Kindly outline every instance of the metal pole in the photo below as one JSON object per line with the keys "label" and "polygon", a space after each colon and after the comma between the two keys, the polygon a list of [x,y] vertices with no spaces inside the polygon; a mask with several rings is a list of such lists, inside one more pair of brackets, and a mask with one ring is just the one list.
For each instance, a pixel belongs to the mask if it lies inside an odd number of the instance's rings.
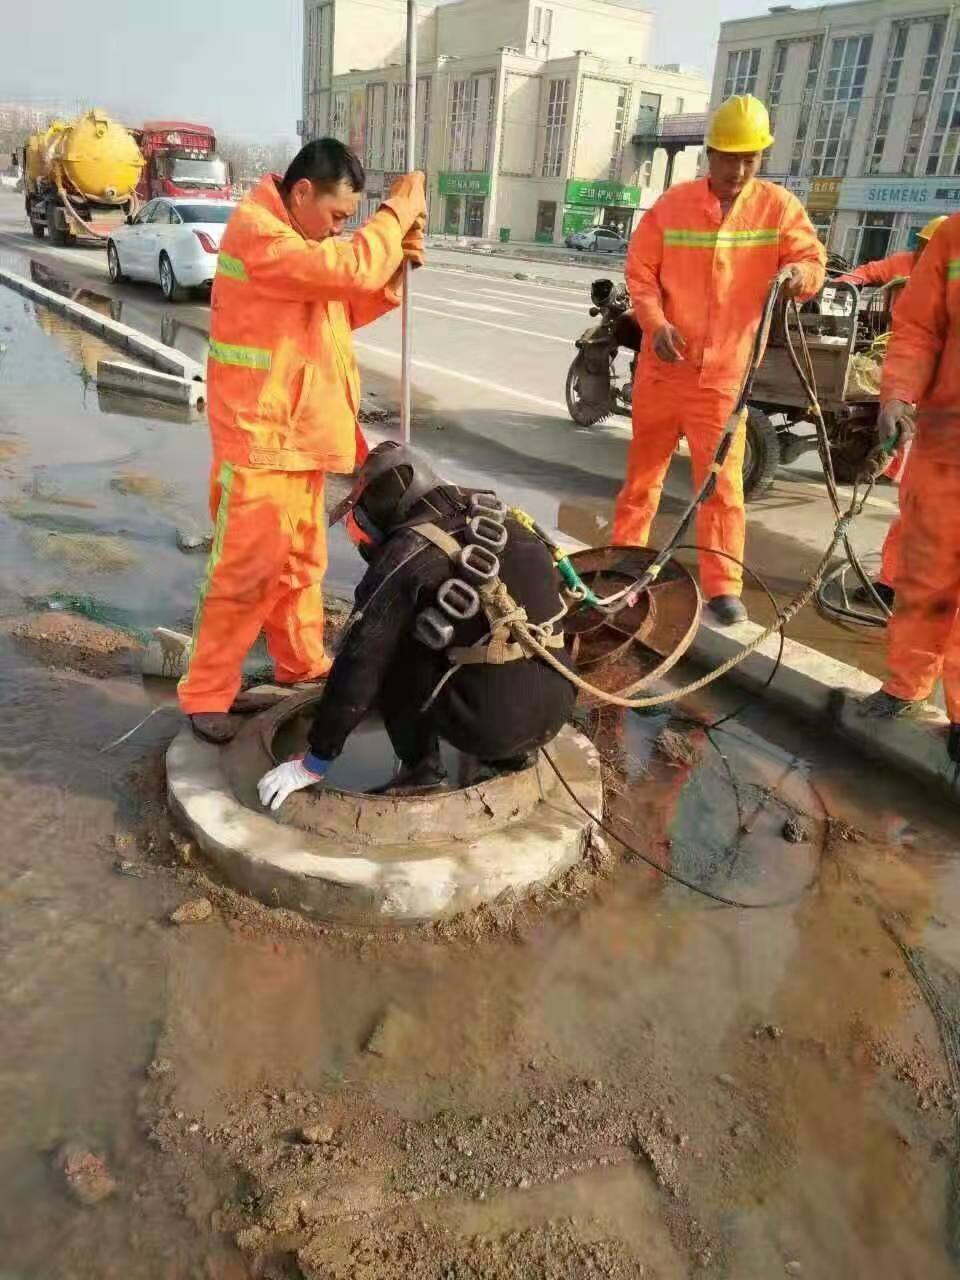
{"label": "metal pole", "polygon": [[[416,165],[416,132],[417,44],[417,0],[407,0],[406,39],[406,143],[405,166],[408,172],[413,171]],[[412,345],[412,310],[411,299],[412,273],[409,263],[404,262],[401,316],[402,336],[401,369],[401,436],[403,443],[409,443],[411,438],[411,367]]]}

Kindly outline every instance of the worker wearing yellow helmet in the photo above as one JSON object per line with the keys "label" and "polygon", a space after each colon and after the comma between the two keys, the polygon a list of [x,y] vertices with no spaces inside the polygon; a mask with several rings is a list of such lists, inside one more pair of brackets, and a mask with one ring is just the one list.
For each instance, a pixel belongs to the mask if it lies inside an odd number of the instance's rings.
{"label": "worker wearing yellow helmet", "polygon": [[[631,241],[624,272],[636,317],[644,336],[633,389],[633,438],[624,485],[616,505],[612,542],[645,546],[672,454],[681,436],[688,440],[695,488],[701,487],[736,400],[770,284],[780,271],[788,268],[787,295],[805,298],[817,292],[823,283],[825,252],[799,200],[781,186],[756,178],[763,154],[773,141],[767,109],[759,100],[749,95],[729,98],[713,114],[706,137],[708,176],[669,188],[642,218]],[[713,491],[697,513],[701,584],[715,620],[727,626],[747,617],[740,601],[745,530],[742,472],[746,423],[740,422]]]}
{"label": "worker wearing yellow helmet", "polygon": [[853,270],[840,276],[840,280],[861,286],[883,286],[899,279],[907,280],[932,237],[947,220],[945,215],[931,218],[917,234],[915,248],[893,254],[883,259],[864,263]]}

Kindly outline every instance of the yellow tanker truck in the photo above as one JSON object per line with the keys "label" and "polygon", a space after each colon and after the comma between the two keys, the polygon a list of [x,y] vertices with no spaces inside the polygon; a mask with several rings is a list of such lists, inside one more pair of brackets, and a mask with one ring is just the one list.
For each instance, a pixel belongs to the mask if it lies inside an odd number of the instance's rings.
{"label": "yellow tanker truck", "polygon": [[70,122],[54,121],[46,131],[30,136],[23,149],[23,175],[26,212],[36,239],[47,234],[54,245],[70,245],[81,236],[103,237],[136,208],[136,187],[145,161],[131,132],[96,108]]}

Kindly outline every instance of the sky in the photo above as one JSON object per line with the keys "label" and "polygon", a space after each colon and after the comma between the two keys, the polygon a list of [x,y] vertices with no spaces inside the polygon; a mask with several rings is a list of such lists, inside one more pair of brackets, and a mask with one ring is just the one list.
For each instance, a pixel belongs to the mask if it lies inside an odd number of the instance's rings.
{"label": "sky", "polygon": [[[0,78],[0,100],[23,99],[72,107],[76,101],[99,105],[133,125],[144,118],[181,118],[211,124],[217,132],[249,140],[295,142],[295,123],[300,114],[302,0],[121,0],[109,6],[66,0],[2,0],[4,12]],[[720,20],[766,12],[765,0],[648,0],[656,21],[650,61],[698,67],[710,78]],[[90,21],[90,13],[103,14],[100,22]]]}

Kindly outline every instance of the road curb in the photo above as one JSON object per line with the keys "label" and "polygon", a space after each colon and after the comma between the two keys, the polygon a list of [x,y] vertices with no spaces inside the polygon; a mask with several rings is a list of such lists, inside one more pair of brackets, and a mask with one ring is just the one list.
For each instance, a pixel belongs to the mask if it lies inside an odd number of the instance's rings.
{"label": "road curb", "polygon": [[205,384],[197,380],[193,380],[154,369],[147,369],[117,361],[100,360],[97,366],[97,384],[101,387],[130,394],[141,395],[168,403],[175,404],[202,410],[205,404]]}
{"label": "road curb", "polygon": [[[859,712],[862,699],[882,687],[880,680],[787,637],[780,667],[763,693],[764,700],[804,719],[831,723],[835,732],[869,757],[946,791],[955,799],[957,794],[952,780],[954,768],[946,756],[945,743],[948,720],[940,710],[927,704],[916,718],[893,720],[864,719]],[[704,620],[687,656],[711,669],[731,657],[762,634],[763,628],[750,622],[722,629]],[[779,637],[776,633],[729,672],[729,678],[748,689],[759,691],[771,677],[779,648]]]}
{"label": "road curb", "polygon": [[137,357],[153,368],[163,373],[192,382],[204,382],[206,373],[202,364],[183,353],[131,327],[104,316],[26,278],[6,270],[0,270],[0,283],[66,317],[85,330],[103,338],[112,345]]}

